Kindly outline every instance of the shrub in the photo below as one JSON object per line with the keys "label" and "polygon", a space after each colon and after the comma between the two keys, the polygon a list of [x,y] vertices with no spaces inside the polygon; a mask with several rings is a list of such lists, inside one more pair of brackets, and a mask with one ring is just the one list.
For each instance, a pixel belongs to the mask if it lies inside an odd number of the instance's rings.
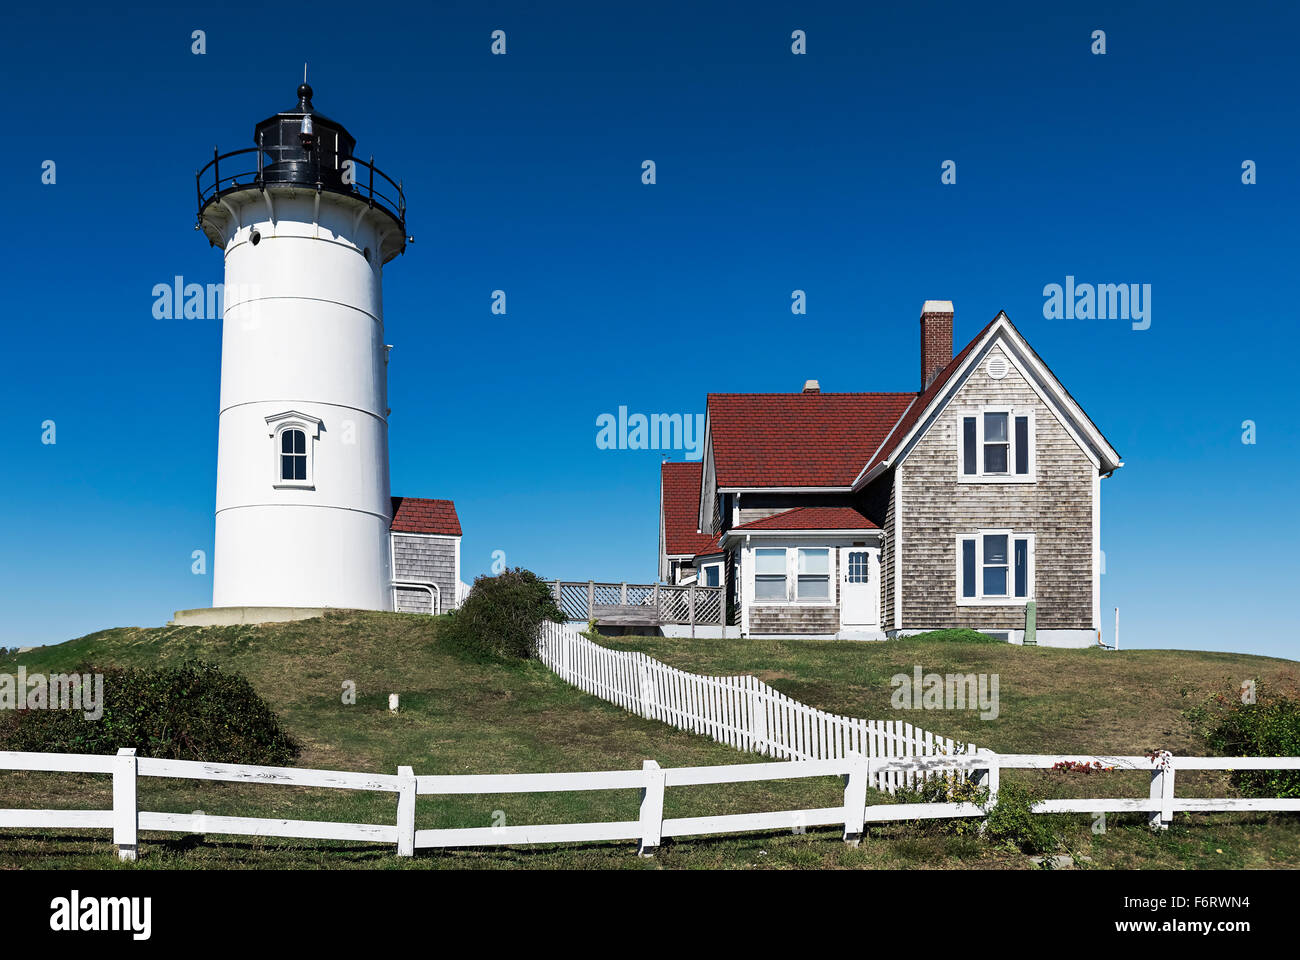
{"label": "shrub", "polygon": [[302,751],[298,742],[282,728],[280,720],[244,677],[194,659],[171,668],[78,667],[77,674],[103,674],[103,712],[99,719],[87,719],[84,711],[55,709],[4,711],[0,716],[0,750],[110,754],[124,747],[134,747],[142,757],[272,765],[285,765],[297,759]]}
{"label": "shrub", "polygon": [[1031,812],[1031,806],[1038,798],[1026,787],[1013,781],[1004,781],[1000,784],[996,802],[987,819],[986,836],[990,841],[1013,847],[1029,854],[1045,854],[1055,849],[1059,841],[1054,825],[1054,820],[1048,816]]}
{"label": "shrub", "polygon": [[[1240,691],[1214,694],[1200,705],[1184,711],[1213,753],[1225,756],[1271,757],[1300,755],[1300,696],[1256,684],[1254,703],[1244,703]],[[1246,795],[1291,798],[1300,797],[1300,770],[1237,770],[1230,773],[1232,784]]]}
{"label": "shrub", "polygon": [[1004,641],[965,627],[959,629],[944,629],[931,631],[901,638],[907,640],[914,640],[936,642],[950,642],[996,644],[1004,644]]}
{"label": "shrub", "polygon": [[461,608],[449,614],[441,635],[454,646],[475,656],[504,659],[528,659],[535,656],[538,631],[545,621],[561,621],[565,618],[556,604],[550,588],[533,573],[520,567],[492,577],[479,575]]}
{"label": "shrub", "polygon": [[[892,801],[896,803],[940,803],[969,802],[983,805],[988,799],[988,789],[977,785],[973,779],[954,773],[933,774],[913,787],[901,787],[893,794]],[[979,818],[953,817],[945,818],[922,819],[910,822],[911,828],[920,833],[960,836],[976,834],[983,828]]]}

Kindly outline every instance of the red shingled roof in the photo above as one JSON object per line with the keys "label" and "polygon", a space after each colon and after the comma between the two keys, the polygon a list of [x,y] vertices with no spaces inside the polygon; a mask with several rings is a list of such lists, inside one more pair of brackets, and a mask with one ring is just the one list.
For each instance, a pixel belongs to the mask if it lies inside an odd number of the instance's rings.
{"label": "red shingled roof", "polygon": [[462,530],[453,501],[405,497],[392,497],[393,516],[391,530],[400,532],[462,536]]}
{"label": "red shingled roof", "polygon": [[702,557],[706,557],[724,553],[721,543],[722,538],[726,533],[720,533],[709,541],[708,545],[698,550],[693,558],[693,562],[697,561]]}
{"label": "red shingled roof", "polygon": [[906,412],[903,419],[888,437],[888,445],[880,448],[865,469],[870,469],[891,455],[908,434],[927,407],[942,390],[973,349],[1003,314],[999,313],[994,319],[963,347],[944,368],[940,371],[927,389],[917,396],[916,400]]}
{"label": "red shingled roof", "polygon": [[709,535],[698,533],[698,523],[702,462],[666,462],[662,464],[661,476],[664,523],[665,548],[668,555],[695,555],[707,550],[714,541]]}
{"label": "red shingled roof", "polygon": [[878,525],[852,507],[842,506],[812,506],[791,509],[735,527],[732,531],[761,530],[845,530],[879,529]]}
{"label": "red shingled roof", "polygon": [[850,486],[917,395],[913,393],[802,393],[794,394],[709,394],[708,405],[714,462],[719,487]]}

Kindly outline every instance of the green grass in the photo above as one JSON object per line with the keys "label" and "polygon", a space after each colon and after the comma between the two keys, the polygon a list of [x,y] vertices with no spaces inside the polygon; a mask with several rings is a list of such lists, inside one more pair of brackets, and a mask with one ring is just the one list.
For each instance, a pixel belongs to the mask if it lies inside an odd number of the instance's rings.
{"label": "green grass", "polygon": [[[419,774],[541,772],[637,768],[648,757],[668,766],[753,762],[758,758],[638,717],[573,689],[537,663],[494,664],[471,661],[440,644],[436,619],[396,614],[341,612],[316,620],[261,626],[108,630],[0,663],[0,671],[67,671],[86,659],[107,664],[159,664],[197,656],[245,674],[305,746],[300,766],[392,773],[407,763]],[[1296,676],[1296,663],[1225,654],[1137,651],[1117,654],[919,640],[874,644],[803,641],[699,641],[621,638],[607,641],[701,673],[753,673],[804,703],[855,716],[891,718],[889,677],[919,664],[928,671],[997,672],[1001,677],[1001,716],[985,723],[974,714],[931,712],[906,718],[933,731],[1004,751],[1140,752],[1152,746],[1197,753],[1179,716],[1181,690],[1239,677]],[[629,843],[445,851],[401,859],[378,845],[145,833],[139,862],[127,868],[747,868],[1033,867],[1027,856],[972,838],[905,824],[879,828],[857,849],[842,844],[835,830],[670,841],[653,860],[638,859]],[[1181,818],[1166,835],[1152,836],[1139,817],[1111,817],[1106,835],[1091,834],[1089,817],[1070,818],[1066,846],[1099,867],[1300,866],[1300,822],[1293,816],[1215,814]],[[140,802],[143,810],[393,823],[396,803],[392,795],[239,784],[141,779]],[[421,798],[416,810],[419,828],[635,819],[638,801],[635,790],[579,793]],[[664,815],[674,817],[838,805],[843,787],[828,779],[670,789]],[[105,831],[0,832],[0,867],[119,867]],[[111,783],[103,776],[0,772],[0,807],[103,808],[111,805]],[[1097,774],[1083,783],[1047,783],[1057,793],[1097,787]],[[1146,795],[1141,775],[1113,774],[1128,781],[1133,796]],[[346,681],[356,684],[356,705],[342,702]],[[402,698],[399,715],[386,710],[390,692]]]}

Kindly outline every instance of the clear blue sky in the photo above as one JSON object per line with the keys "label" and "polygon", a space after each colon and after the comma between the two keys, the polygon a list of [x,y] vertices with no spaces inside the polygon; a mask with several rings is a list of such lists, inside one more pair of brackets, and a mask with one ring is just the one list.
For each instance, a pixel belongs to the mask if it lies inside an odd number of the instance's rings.
{"label": "clear blue sky", "polygon": [[[462,519],[464,579],[489,569],[493,551],[549,577],[654,579],[659,453],[597,450],[595,418],[609,411],[702,413],[706,392],[793,390],[814,376],[826,391],[915,389],[918,309],[925,298],[953,299],[960,343],[1003,308],[1126,458],[1127,466],[1103,484],[1104,614],[1121,607],[1125,645],[1216,648],[1296,657],[1298,423],[1293,404],[1296,377],[1297,17],[1292,4],[691,4],[155,4],[149,9],[49,2],[9,10],[3,43],[4,349],[0,356],[0,644],[52,643],[107,626],[162,624],[175,609],[209,605],[211,577],[191,574],[191,551],[212,549],[220,335],[218,322],[153,319],[154,283],[221,281],[222,258],[194,229],[194,171],[221,149],[249,146],[254,122],[291,103],[306,59],[319,110],[348,124],[363,153],[406,183],[414,245],[385,271],[394,493],[455,499]],[[1042,287],[1070,275],[1083,282],[1152,284],[1152,325],[1140,332],[1123,320],[1044,320]],[[808,291],[808,317],[790,315],[793,289]],[[490,315],[492,290],[507,291],[508,315]],[[791,55],[791,30],[807,31],[808,55]],[[490,32],[507,31],[507,55],[490,55]],[[1092,30],[1106,30],[1107,54],[1090,53]],[[191,54],[192,30],[206,30],[207,54]],[[1241,184],[1242,161],[1256,161],[1258,184]],[[957,162],[957,184],[939,183],[944,160]],[[57,184],[41,184],[42,161],[57,162]],[[40,443],[44,420],[57,422],[57,444]],[[657,162],[657,184],[640,183],[645,159]],[[1257,444],[1240,442],[1245,419],[1257,422]]]}

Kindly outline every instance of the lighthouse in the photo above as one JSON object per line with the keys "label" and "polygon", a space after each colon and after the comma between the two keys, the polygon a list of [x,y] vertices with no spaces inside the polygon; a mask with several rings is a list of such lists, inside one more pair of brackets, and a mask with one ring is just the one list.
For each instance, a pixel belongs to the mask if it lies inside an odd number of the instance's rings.
{"label": "lighthouse", "polygon": [[432,583],[427,588],[411,574],[395,579],[392,534],[395,504],[390,495],[387,378],[382,286],[383,266],[406,250],[405,198],[400,184],[354,153],[355,141],[343,125],[316,111],[311,87],[304,82],[297,90],[297,104],[255,125],[254,147],[218,154],[198,173],[198,227],[225,254],[213,572],[213,607],[394,609],[401,583],[435,613],[451,606]]}

